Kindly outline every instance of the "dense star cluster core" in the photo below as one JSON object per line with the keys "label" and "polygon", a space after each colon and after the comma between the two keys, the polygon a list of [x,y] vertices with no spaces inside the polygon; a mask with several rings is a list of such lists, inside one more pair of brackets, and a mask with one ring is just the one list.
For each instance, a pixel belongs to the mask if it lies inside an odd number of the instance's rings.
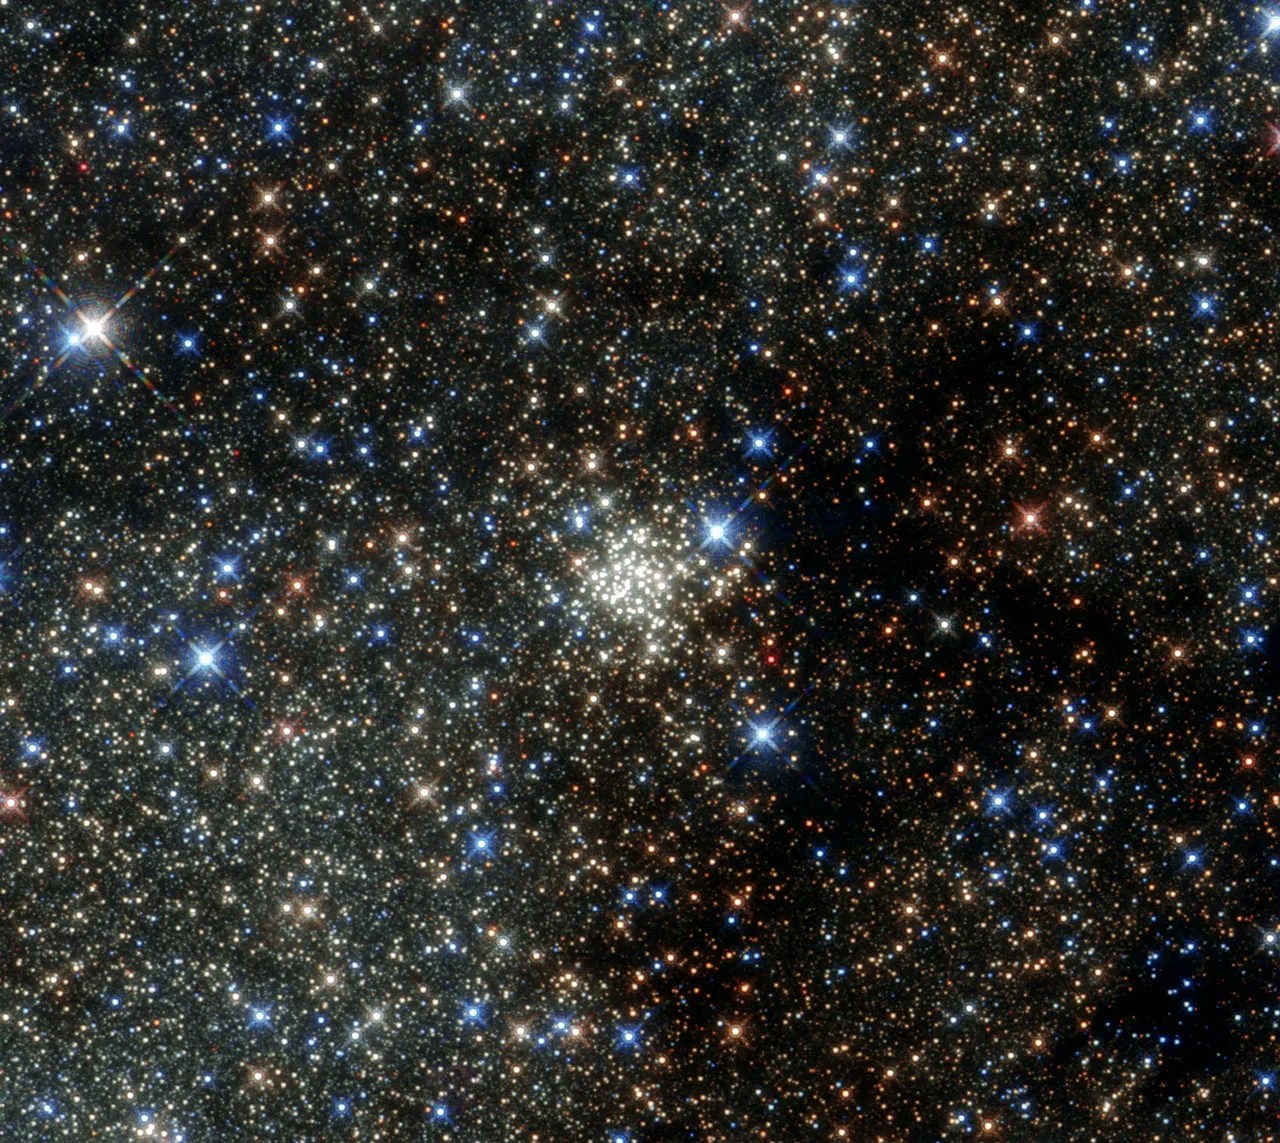
{"label": "dense star cluster core", "polygon": [[1280,206],[1280,6],[1103,0],[563,3],[0,3],[0,1138],[18,1140],[436,1140],[545,1143],[1272,1139],[1280,1080],[1279,632],[1280,420],[1276,357]]}

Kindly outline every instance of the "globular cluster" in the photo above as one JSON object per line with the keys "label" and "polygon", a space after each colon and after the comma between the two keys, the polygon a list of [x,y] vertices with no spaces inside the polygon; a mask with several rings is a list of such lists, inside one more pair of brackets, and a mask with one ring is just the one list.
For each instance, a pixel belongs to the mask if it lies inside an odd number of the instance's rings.
{"label": "globular cluster", "polygon": [[1280,208],[1280,7],[1241,3],[817,0],[369,3],[0,3],[0,1138],[18,1140],[437,1140],[546,1143],[1274,1139],[1280,1106],[1280,796],[1275,745],[1280,729],[1280,403],[1275,392]]}

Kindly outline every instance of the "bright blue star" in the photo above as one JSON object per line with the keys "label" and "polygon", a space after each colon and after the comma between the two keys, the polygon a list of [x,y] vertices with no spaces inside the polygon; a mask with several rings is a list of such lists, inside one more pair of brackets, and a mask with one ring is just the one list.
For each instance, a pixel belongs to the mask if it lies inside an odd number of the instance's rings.
{"label": "bright blue star", "polygon": [[989,793],[986,800],[986,808],[989,815],[996,816],[1004,816],[1011,811],[1013,803],[1013,796],[1010,791],[1003,789],[996,789]]}
{"label": "bright blue star", "polygon": [[616,1045],[620,1050],[638,1051],[641,1045],[641,1035],[639,1026],[622,1026],[617,1030]]}
{"label": "bright blue star", "polygon": [[838,269],[837,280],[839,293],[847,295],[861,292],[863,285],[863,270],[861,266],[850,263],[845,263]]}
{"label": "bright blue star", "polygon": [[851,148],[853,144],[854,134],[851,128],[842,125],[831,127],[829,133],[831,149],[837,151],[845,151]]}
{"label": "bright blue star", "polygon": [[1212,294],[1198,294],[1193,296],[1193,317],[1202,320],[1209,320],[1217,316],[1217,300]]}
{"label": "bright blue star", "polygon": [[730,519],[721,517],[708,520],[705,525],[705,545],[717,548],[728,548],[732,543],[733,525]]}
{"label": "bright blue star", "polygon": [[220,645],[210,646],[193,645],[192,649],[195,665],[195,669],[201,672],[218,672],[218,658]]}
{"label": "bright blue star", "polygon": [[748,724],[747,731],[748,749],[759,753],[772,752],[779,749],[779,741],[781,737],[781,730],[778,718],[768,722],[756,722]]}

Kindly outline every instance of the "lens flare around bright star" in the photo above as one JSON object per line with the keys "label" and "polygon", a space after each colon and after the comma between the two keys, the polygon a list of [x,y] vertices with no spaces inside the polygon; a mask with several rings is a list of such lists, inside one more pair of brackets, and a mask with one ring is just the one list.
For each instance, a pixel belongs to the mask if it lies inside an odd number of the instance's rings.
{"label": "lens flare around bright star", "polygon": [[80,286],[68,285],[65,292],[66,308],[52,315],[52,326],[46,327],[49,340],[45,351],[57,366],[54,372],[76,374],[87,371],[100,373],[119,366],[120,355],[127,354],[133,338],[136,310],[131,314],[131,305],[122,305],[121,300],[128,288],[118,295],[100,282]]}

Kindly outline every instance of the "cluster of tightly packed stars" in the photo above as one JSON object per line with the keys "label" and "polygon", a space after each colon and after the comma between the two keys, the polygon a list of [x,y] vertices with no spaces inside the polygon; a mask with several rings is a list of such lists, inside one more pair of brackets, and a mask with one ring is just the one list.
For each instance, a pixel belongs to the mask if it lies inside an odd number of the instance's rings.
{"label": "cluster of tightly packed stars", "polygon": [[1280,783],[1275,772],[1280,716],[1280,421],[1275,358],[1280,192],[1280,6],[1107,0],[940,2],[387,3],[46,5],[0,1],[0,949],[0,1137],[17,1140],[437,1140],[546,1143],[1268,1139],[1280,1108]]}

